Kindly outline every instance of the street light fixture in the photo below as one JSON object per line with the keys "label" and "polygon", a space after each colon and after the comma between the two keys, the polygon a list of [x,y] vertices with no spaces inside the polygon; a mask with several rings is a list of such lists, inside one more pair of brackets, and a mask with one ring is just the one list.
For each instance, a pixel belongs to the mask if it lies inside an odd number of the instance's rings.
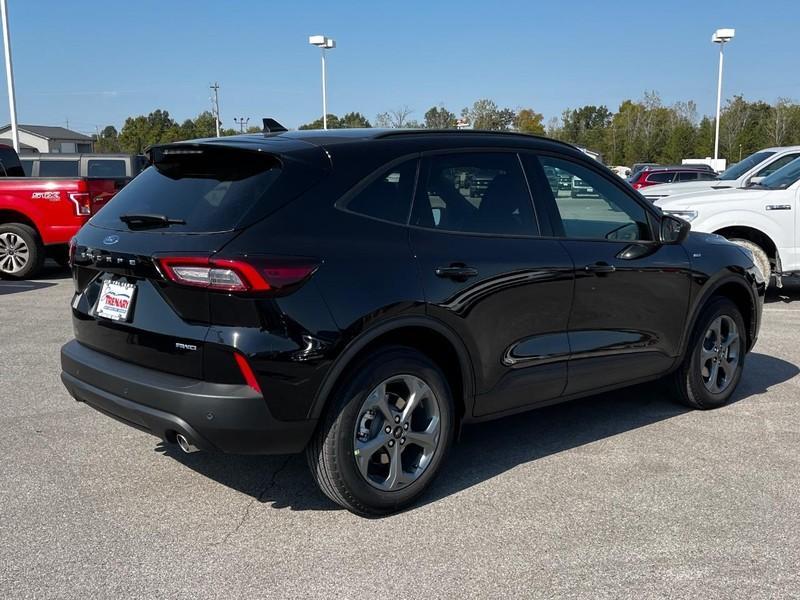
{"label": "street light fixture", "polygon": [[711,38],[712,42],[718,44],[720,48],[717,98],[716,113],[716,121],[715,144],[714,154],[715,166],[718,159],[719,147],[720,116],[721,104],[722,83],[723,63],[723,49],[725,44],[733,39],[735,35],[735,29],[729,28],[715,30]]}
{"label": "street light fixture", "polygon": [[326,51],[336,47],[336,42],[331,38],[321,35],[313,35],[309,37],[309,44],[317,47],[321,49],[322,75],[322,91],[323,113],[323,128],[327,130],[327,101],[326,78]]}

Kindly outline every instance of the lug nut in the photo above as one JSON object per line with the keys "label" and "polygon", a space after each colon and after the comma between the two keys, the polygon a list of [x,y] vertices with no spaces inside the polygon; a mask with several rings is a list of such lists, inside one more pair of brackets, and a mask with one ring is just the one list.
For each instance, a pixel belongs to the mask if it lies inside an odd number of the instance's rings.
{"label": "lug nut", "polygon": [[395,416],[394,421],[395,419],[395,423],[400,423],[400,418],[399,416]]}
{"label": "lug nut", "polygon": [[393,447],[394,445],[394,440],[389,440],[388,445],[389,447]]}
{"label": "lug nut", "polygon": [[390,426],[386,426],[385,431],[387,434],[392,432],[390,431],[392,431]]}
{"label": "lug nut", "polygon": [[409,425],[410,424],[406,423],[405,422],[403,426],[405,430],[408,430],[409,429]]}
{"label": "lug nut", "polygon": [[403,445],[405,443],[406,439],[407,438],[403,437],[400,440],[400,445]]}

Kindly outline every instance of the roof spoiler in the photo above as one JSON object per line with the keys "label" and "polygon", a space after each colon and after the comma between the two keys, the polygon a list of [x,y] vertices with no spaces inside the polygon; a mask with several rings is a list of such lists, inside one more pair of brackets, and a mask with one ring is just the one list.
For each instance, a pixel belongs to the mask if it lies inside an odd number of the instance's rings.
{"label": "roof spoiler", "polygon": [[273,133],[284,132],[289,130],[283,126],[274,119],[272,118],[262,118],[263,128],[263,134]]}

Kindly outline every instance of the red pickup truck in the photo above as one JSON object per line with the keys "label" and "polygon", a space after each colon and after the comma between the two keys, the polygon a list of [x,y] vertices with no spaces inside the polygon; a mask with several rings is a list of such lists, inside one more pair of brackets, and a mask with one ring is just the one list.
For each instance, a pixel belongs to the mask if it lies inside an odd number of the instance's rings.
{"label": "red pickup truck", "polygon": [[0,277],[21,279],[34,277],[47,255],[65,266],[68,261],[68,243],[85,222],[111,198],[124,183],[117,180],[74,177],[25,177],[19,158],[13,148],[0,144]]}

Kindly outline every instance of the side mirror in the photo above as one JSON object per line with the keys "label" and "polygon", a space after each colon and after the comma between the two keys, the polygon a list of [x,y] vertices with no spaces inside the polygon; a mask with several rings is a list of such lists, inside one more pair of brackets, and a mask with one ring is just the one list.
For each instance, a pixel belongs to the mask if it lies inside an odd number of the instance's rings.
{"label": "side mirror", "polygon": [[748,182],[748,186],[760,184],[763,181],[764,177],[763,177],[754,176],[750,178]]}
{"label": "side mirror", "polygon": [[691,227],[690,223],[674,216],[670,215],[663,215],[660,227],[660,241],[664,244],[679,244],[683,242],[689,234]]}

